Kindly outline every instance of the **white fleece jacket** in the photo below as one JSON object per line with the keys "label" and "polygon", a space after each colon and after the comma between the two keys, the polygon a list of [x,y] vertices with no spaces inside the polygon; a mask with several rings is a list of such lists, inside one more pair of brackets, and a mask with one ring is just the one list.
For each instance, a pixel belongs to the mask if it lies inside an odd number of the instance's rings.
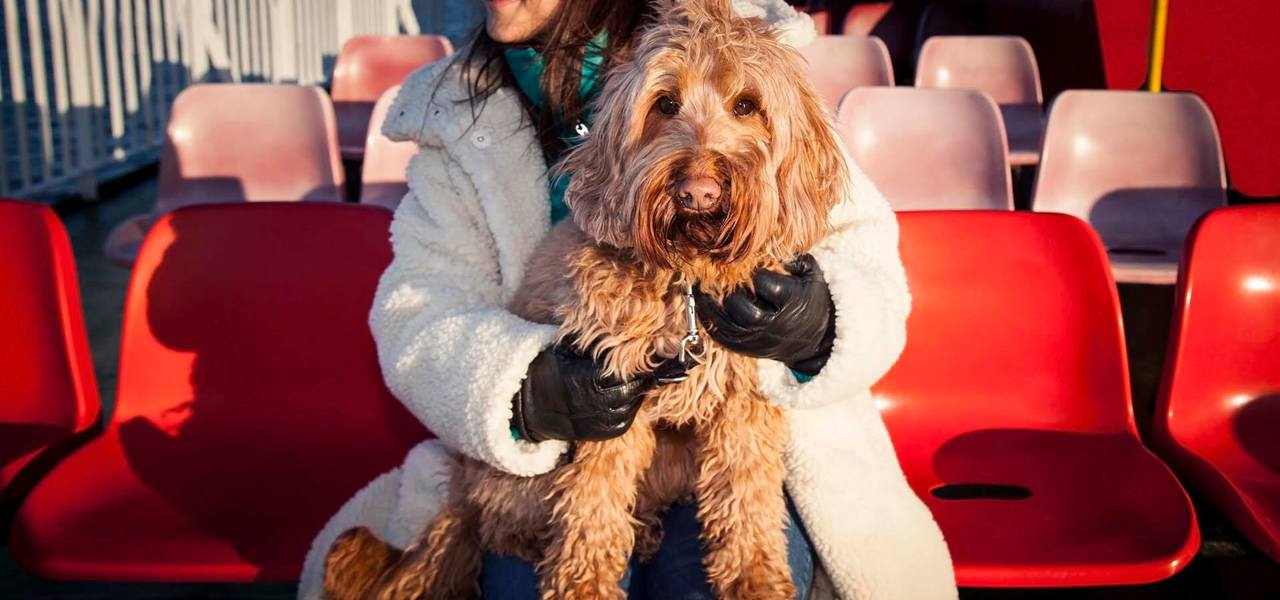
{"label": "white fleece jacket", "polygon": [[[552,342],[557,328],[523,321],[503,308],[519,286],[527,259],[550,227],[546,164],[514,90],[502,89],[489,98],[474,120],[458,75],[445,61],[411,74],[391,108],[383,133],[396,141],[416,140],[422,150],[408,165],[409,192],[397,210],[391,229],[394,259],[380,281],[369,320],[389,388],[439,438],[414,448],[401,467],[380,477],[354,496],[319,534],[305,562],[299,598],[317,600],[323,556],[338,533],[358,525],[368,526],[393,545],[407,546],[437,510],[447,484],[446,451],[457,451],[514,474],[532,476],[550,471],[567,447],[563,442],[534,443],[511,439],[511,401],[533,357]],[[835,231],[812,251],[827,277],[836,309],[836,336],[832,355],[821,373],[802,385],[782,363],[760,360],[761,388],[770,401],[787,408],[792,434],[786,457],[788,490],[819,557],[822,568],[812,598],[932,600],[957,596],[948,549],[928,510],[908,486],[868,388],[888,370],[903,349],[910,299],[897,248],[897,221],[884,198],[852,162],[850,188],[830,216]],[[788,42],[802,44],[814,39],[811,21],[778,0],[736,0],[738,14],[767,18],[783,27]]]}

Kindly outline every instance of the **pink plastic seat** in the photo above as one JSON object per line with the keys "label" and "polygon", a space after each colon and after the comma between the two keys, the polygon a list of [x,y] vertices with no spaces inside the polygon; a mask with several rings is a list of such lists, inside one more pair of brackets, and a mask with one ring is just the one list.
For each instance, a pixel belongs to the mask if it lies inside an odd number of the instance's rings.
{"label": "pink plastic seat", "polygon": [[1192,232],[1182,267],[1165,378],[1157,405],[1153,436],[1160,451],[1195,490],[1205,493],[1263,553],[1280,563],[1280,385],[1280,234],[1280,204],[1220,208],[1208,214]]}
{"label": "pink plastic seat", "polygon": [[934,36],[924,43],[917,65],[916,86],[923,88],[963,88],[980,90],[990,95],[1000,108],[1008,136],[1011,165],[1030,165],[1038,162],[1044,126],[1041,85],[1036,60],[1032,49],[1025,39],[1015,36]]}
{"label": "pink plastic seat", "polygon": [[318,87],[259,84],[198,84],[184,90],[173,103],[165,133],[155,209],[121,223],[108,237],[103,251],[114,263],[130,266],[147,231],[160,216],[179,207],[216,202],[309,201],[344,201],[342,164],[337,151],[336,128],[332,104]]}
{"label": "pink plastic seat", "polygon": [[344,159],[360,159],[364,153],[366,137],[374,104],[388,88],[398,85],[414,70],[450,55],[454,49],[448,39],[438,35],[393,35],[385,36],[364,35],[352,37],[344,44],[335,63],[331,92],[337,115],[341,153]]}
{"label": "pink plastic seat", "polygon": [[893,86],[893,70],[887,49],[882,41],[873,37],[841,35],[837,36],[820,36],[813,42],[801,48],[801,53],[808,62],[810,79],[832,112],[836,110],[843,95],[855,87],[868,86]]}
{"label": "pink plastic seat", "polygon": [[863,2],[855,5],[846,13],[842,31],[844,35],[856,35],[869,36],[884,16],[892,7],[893,2]]}
{"label": "pink plastic seat", "polygon": [[362,168],[360,203],[378,205],[394,210],[408,191],[406,170],[409,162],[420,148],[414,142],[394,142],[380,133],[387,113],[399,90],[400,86],[394,86],[385,92],[375,106],[371,119]]}
{"label": "pink plastic seat", "polygon": [[1087,221],[1097,230],[1108,250],[1116,280],[1129,283],[1174,284],[1183,242],[1193,223],[1204,213],[1226,203],[1224,164],[1214,119],[1202,100],[1191,94],[1102,91],[1071,91],[1061,94],[1052,106],[1033,201],[1034,211],[1070,213]]}
{"label": "pink plastic seat", "polygon": [[72,248],[63,226],[49,206],[0,198],[0,492],[4,491],[25,466],[48,446],[92,427],[99,420],[99,398],[82,313]]}
{"label": "pink plastic seat", "polygon": [[390,260],[389,212],[379,207],[323,203],[244,203],[190,207],[162,216],[147,237],[134,270],[125,308],[116,410],[104,434],[68,456],[33,489],[15,516],[11,545],[15,557],[33,573],[56,579],[167,581],[295,580],[312,537],[347,498],[377,475],[399,464],[426,432],[384,386],[367,320],[376,282]]}
{"label": "pink plastic seat", "polygon": [[899,87],[895,88],[858,88],[848,93],[841,102],[837,116],[837,127],[851,156],[883,193],[895,210],[966,209],[1013,209],[1005,135],[999,112],[993,101],[983,93],[971,90],[929,90]]}
{"label": "pink plastic seat", "polygon": [[950,547],[959,585],[978,587],[1070,587],[1145,583],[1169,577],[1186,565],[1200,545],[1193,505],[1169,469],[1140,443],[1131,409],[1126,359],[1117,296],[1100,242],[1086,224],[1069,216],[1006,212],[943,212],[899,213],[902,255],[913,297],[905,350],[893,369],[872,389],[909,483],[935,516]]}

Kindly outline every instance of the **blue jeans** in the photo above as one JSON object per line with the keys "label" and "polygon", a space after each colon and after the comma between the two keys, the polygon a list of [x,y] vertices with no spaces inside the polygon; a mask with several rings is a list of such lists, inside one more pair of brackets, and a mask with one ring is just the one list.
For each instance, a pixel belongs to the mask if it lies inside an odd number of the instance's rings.
{"label": "blue jeans", "polygon": [[[704,551],[700,538],[701,526],[696,517],[696,505],[677,503],[670,508],[663,522],[663,538],[656,553],[648,563],[640,563],[634,556],[621,583],[631,600],[699,600],[716,598],[708,582],[702,562]],[[483,562],[481,580],[485,600],[535,600],[539,598],[537,577],[533,565],[516,558],[487,554]],[[788,560],[798,598],[807,598],[814,571],[814,554],[806,533],[788,499],[789,521],[786,528]]]}

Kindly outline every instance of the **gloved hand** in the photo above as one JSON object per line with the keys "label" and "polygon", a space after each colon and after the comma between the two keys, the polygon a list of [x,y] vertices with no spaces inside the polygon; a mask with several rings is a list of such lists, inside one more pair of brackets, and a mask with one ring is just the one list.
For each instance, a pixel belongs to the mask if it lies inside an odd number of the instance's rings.
{"label": "gloved hand", "polygon": [[522,439],[538,442],[547,440],[594,441],[610,439],[621,435],[629,429],[645,393],[655,386],[684,380],[686,367],[676,359],[665,360],[654,372],[635,376],[625,381],[602,375],[603,365],[565,342],[539,352],[532,363],[513,402],[512,426]]}
{"label": "gloved hand", "polygon": [[721,304],[695,288],[697,312],[710,337],[731,351],[750,356],[778,360],[794,370],[812,376],[820,371],[830,356],[835,334],[834,305],[822,271],[813,257],[805,253],[785,266],[788,275],[759,268],[753,275],[755,293],[744,287],[729,293]]}

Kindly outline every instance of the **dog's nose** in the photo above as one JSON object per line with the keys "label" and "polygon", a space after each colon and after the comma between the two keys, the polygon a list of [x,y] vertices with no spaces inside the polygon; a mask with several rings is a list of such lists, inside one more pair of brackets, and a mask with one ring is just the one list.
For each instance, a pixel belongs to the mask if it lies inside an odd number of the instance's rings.
{"label": "dog's nose", "polygon": [[714,178],[702,176],[703,177],[691,177],[684,180],[678,188],[678,200],[683,208],[696,211],[710,211],[718,205],[721,193],[721,186]]}

